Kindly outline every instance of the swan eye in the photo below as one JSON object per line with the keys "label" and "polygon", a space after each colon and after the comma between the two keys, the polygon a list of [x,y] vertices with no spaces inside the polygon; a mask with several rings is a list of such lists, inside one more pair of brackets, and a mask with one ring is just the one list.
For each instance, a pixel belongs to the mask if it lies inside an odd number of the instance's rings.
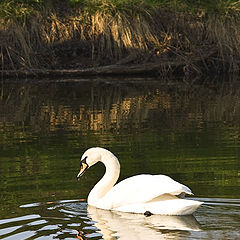
{"label": "swan eye", "polygon": [[81,166],[82,163],[87,164],[86,162],[87,158],[87,155],[85,158],[80,161],[80,168]]}
{"label": "swan eye", "polygon": [[78,175],[77,176],[78,181],[79,179],[85,172],[88,168],[89,166],[86,161],[87,157],[86,157],[80,161],[80,171]]}

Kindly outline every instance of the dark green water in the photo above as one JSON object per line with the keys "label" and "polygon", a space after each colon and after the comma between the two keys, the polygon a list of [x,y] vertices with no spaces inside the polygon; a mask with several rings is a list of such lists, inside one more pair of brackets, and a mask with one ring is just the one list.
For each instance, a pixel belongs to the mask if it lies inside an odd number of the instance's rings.
{"label": "dark green water", "polygon": [[[150,79],[90,79],[92,80],[27,81],[1,82],[0,114],[0,239],[76,239],[78,231],[83,231],[87,239],[207,239],[240,239],[240,81],[193,84],[175,82]],[[176,217],[152,216],[147,218],[141,215],[117,213],[92,209],[87,209],[86,199],[90,190],[104,173],[104,167],[99,164],[88,170],[79,182],[75,179],[79,169],[79,161],[82,154],[86,149],[93,146],[101,146],[109,149],[119,158],[121,165],[121,179],[141,173],[165,174],[190,187],[195,194],[194,199],[204,200],[205,204],[191,217]]]}

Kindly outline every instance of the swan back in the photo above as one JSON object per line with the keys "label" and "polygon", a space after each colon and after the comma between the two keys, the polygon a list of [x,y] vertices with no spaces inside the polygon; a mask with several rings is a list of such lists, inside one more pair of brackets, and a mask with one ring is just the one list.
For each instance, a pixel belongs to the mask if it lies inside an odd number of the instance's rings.
{"label": "swan back", "polygon": [[183,194],[192,194],[191,190],[186,186],[177,182],[171,178],[165,175],[160,175],[140,174],[142,175],[137,175],[126,179],[115,185],[105,196],[103,200],[104,202],[109,204],[111,208],[117,208],[126,205],[138,203],[145,203],[153,200],[161,195],[168,194],[173,196],[177,196]]}

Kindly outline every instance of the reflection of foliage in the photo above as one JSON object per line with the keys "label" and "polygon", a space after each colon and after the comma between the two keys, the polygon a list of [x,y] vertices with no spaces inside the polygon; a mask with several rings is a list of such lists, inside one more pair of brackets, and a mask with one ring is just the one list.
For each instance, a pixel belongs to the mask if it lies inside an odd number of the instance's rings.
{"label": "reflection of foliage", "polygon": [[237,159],[239,155],[240,89],[233,85],[224,85],[220,87],[188,86],[179,84],[175,85],[163,86],[158,82],[138,82],[137,84],[122,82],[99,83],[94,81],[90,83],[83,82],[67,83],[8,83],[3,86],[0,104],[0,172],[1,176],[0,183],[3,197],[13,202],[11,194],[16,194],[19,199],[40,199],[58,198],[58,193],[62,197],[73,198],[80,196],[85,197],[89,189],[104,170],[95,171],[89,170],[88,178],[84,179],[87,187],[83,187],[80,192],[74,181],[77,172],[79,158],[82,152],[90,146],[100,145],[109,148],[120,157],[123,170],[121,178],[142,172],[165,173],[199,190],[197,194],[235,195],[229,192],[240,184],[237,180],[240,166]]}
{"label": "reflection of foliage", "polygon": [[[1,130],[4,134],[6,139],[10,137],[17,140],[26,141],[28,138],[28,134],[40,133],[44,135],[62,129],[80,132],[86,134],[90,131],[97,134],[114,131],[127,128],[136,129],[141,128],[144,126],[149,127],[150,121],[155,127],[162,128],[166,128],[180,129],[194,125],[200,128],[204,122],[212,122],[221,120],[234,122],[232,123],[238,125],[240,114],[239,90],[235,89],[233,94],[234,85],[231,89],[226,89],[219,92],[201,87],[199,87],[195,90],[186,88],[182,86],[175,87],[171,86],[162,88],[160,85],[149,84],[146,88],[141,84],[137,87],[130,85],[117,86],[113,85],[98,84],[87,87],[85,83],[79,83],[72,84],[43,84],[36,86],[29,84],[16,88],[5,85],[3,99],[0,106],[4,114],[0,117]],[[14,129],[14,131],[8,133],[7,129]],[[30,126],[30,130],[25,128]]]}

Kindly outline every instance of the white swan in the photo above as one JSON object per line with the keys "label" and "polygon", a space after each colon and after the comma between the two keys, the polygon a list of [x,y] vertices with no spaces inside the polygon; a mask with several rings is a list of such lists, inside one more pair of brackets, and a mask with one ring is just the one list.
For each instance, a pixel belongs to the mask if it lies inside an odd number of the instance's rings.
{"label": "white swan", "polygon": [[124,212],[170,215],[190,215],[203,203],[198,201],[183,199],[186,193],[192,195],[191,189],[175,181],[169,177],[164,175],[155,175],[143,174],[130,177],[114,185],[119,177],[120,169],[120,165],[116,156],[104,148],[97,147],[88,149],[82,156],[80,164],[80,171],[77,176],[78,180],[88,168],[100,161],[105,165],[106,171],[103,177],[94,187],[89,194],[88,199],[88,204],[101,209],[112,210]]}

